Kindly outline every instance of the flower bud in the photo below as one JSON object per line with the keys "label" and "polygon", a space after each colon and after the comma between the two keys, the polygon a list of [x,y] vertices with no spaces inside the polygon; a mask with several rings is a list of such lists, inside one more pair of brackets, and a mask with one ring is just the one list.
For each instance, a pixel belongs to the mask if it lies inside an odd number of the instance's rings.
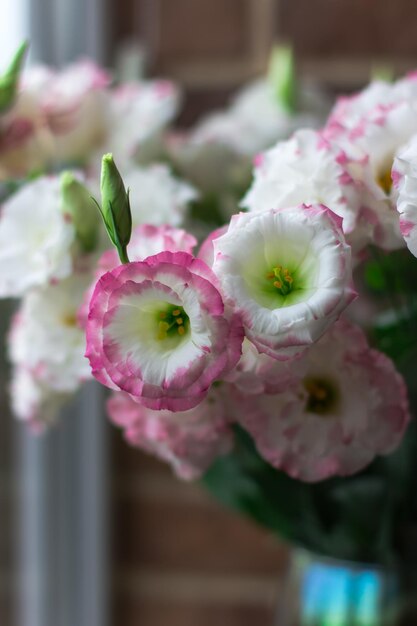
{"label": "flower bud", "polygon": [[123,263],[128,262],[126,248],[130,240],[132,227],[132,219],[129,198],[129,193],[125,188],[122,178],[114,162],[112,154],[105,154],[102,159],[101,182],[101,200],[102,198],[101,212],[108,234],[112,242],[118,250],[119,256]]}
{"label": "flower bud", "polygon": [[296,87],[294,67],[294,56],[291,46],[287,45],[285,46],[275,46],[272,50],[269,63],[268,80],[273,90],[274,95],[277,101],[287,113],[294,113],[296,109]]}
{"label": "flower bud", "polygon": [[21,72],[28,48],[28,44],[25,40],[16,52],[7,70],[0,78],[0,113],[3,113],[12,106],[16,97]]}
{"label": "flower bud", "polygon": [[77,237],[82,247],[85,252],[90,252],[94,250],[97,244],[100,225],[99,218],[89,191],[71,172],[64,172],[61,176],[61,207],[64,214],[69,215],[71,219],[75,229]]}

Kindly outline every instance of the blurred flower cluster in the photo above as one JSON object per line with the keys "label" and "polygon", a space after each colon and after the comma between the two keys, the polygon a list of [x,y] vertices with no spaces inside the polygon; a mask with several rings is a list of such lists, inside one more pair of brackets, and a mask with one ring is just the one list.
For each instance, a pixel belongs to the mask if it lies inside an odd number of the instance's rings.
{"label": "blurred flower cluster", "polygon": [[[305,498],[311,519],[314,499],[332,509],[340,478],[358,474],[359,485],[382,485],[382,491],[363,490],[393,504],[384,491],[389,481],[375,459],[391,455],[401,443],[409,425],[414,389],[409,365],[417,345],[415,285],[417,246],[417,74],[392,83],[374,81],[361,93],[339,99],[325,122],[326,99],[321,93],[295,84],[291,55],[284,49],[273,54],[268,76],[244,88],[227,109],[209,116],[182,135],[167,128],[179,109],[179,90],[165,79],[112,86],[110,74],[86,60],[59,71],[36,67],[23,72],[0,118],[0,174],[5,184],[0,226],[0,296],[23,298],[10,330],[9,348],[13,371],[11,395],[15,415],[39,432],[56,419],[60,406],[92,376],[112,391],[107,407],[111,421],[123,429],[128,442],[167,461],[182,479],[204,478],[220,496],[292,538],[317,546],[317,539],[293,526],[295,513],[277,515],[276,493],[285,491],[284,498]],[[326,489],[313,490],[325,478]],[[343,478],[348,493],[351,479]]]}

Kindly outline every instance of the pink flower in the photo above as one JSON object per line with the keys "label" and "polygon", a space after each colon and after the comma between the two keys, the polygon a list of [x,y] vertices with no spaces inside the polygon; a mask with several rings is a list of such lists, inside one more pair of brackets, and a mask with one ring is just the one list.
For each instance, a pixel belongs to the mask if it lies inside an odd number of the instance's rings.
{"label": "pink flower", "polygon": [[182,411],[195,407],[205,397],[211,384],[233,368],[240,356],[243,332],[239,318],[234,315],[229,320],[225,318],[223,301],[216,285],[217,281],[210,269],[201,261],[184,252],[162,252],[143,261],[120,266],[102,276],[97,285],[91,301],[87,325],[87,354],[95,377],[106,386],[116,390],[124,390],[147,408]]}
{"label": "pink flower", "polygon": [[[197,244],[195,237],[184,230],[168,226],[157,226],[145,224],[136,227],[133,229],[129,246],[129,256],[131,261],[141,261],[150,256],[166,251],[173,252],[182,251],[192,254],[193,249]],[[85,327],[88,315],[89,304],[95,288],[96,283],[103,274],[117,267],[120,263],[117,251],[113,248],[103,253],[98,262],[95,274],[95,279],[87,291],[82,306],[79,311],[78,318],[81,325]]]}
{"label": "pink flower", "polygon": [[272,465],[285,471],[293,477],[310,483],[337,475],[349,475],[360,471],[378,455],[389,454],[397,447],[403,436],[410,417],[405,383],[392,362],[383,354],[370,348],[362,331],[344,320],[340,321],[300,358],[289,363],[288,367],[292,372],[294,378],[283,393],[267,395],[250,395],[236,392],[236,417],[254,438],[260,454]]}
{"label": "pink flower", "polygon": [[229,453],[233,443],[232,433],[227,423],[224,404],[214,389],[195,409],[175,413],[166,410],[156,411],[147,408],[137,403],[126,393],[114,393],[107,403],[107,408],[112,422],[124,429],[126,439],[132,445],[153,454],[170,464],[178,476],[186,480],[193,480],[198,478],[206,471],[217,456]]}
{"label": "pink flower", "polygon": [[220,280],[222,292],[226,302],[242,317],[247,338],[257,347],[258,351],[282,361],[301,352],[317,340],[336,319],[356,295],[351,286],[351,251],[344,238],[341,227],[341,219],[324,206],[312,205],[233,216],[227,233],[214,240],[215,260],[212,268]]}

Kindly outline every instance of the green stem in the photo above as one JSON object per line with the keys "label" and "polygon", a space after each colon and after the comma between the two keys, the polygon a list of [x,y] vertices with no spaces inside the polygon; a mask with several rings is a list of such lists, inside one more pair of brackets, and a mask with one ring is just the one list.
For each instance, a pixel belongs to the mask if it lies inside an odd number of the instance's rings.
{"label": "green stem", "polygon": [[126,264],[130,263],[130,261],[127,252],[127,247],[125,246],[118,249],[118,251],[119,257],[122,264]]}

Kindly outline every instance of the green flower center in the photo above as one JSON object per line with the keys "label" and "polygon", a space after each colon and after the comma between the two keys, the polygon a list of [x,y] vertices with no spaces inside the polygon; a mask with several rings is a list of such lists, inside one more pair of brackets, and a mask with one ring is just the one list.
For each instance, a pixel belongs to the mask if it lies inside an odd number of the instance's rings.
{"label": "green flower center", "polygon": [[315,251],[311,249],[309,241],[303,241],[295,246],[291,241],[272,240],[246,256],[242,255],[242,276],[248,293],[260,306],[273,310],[295,305],[309,298],[317,283],[319,270],[319,263]]}
{"label": "green flower center", "polygon": [[272,268],[272,271],[267,273],[266,278],[271,281],[273,286],[281,296],[287,296],[293,290],[294,280],[288,268],[284,268],[280,265]]}
{"label": "green flower center", "polygon": [[304,387],[308,394],[308,396],[305,408],[307,412],[316,414],[322,416],[328,415],[334,412],[337,407],[339,400],[339,394],[336,386],[331,381],[317,377],[309,377],[303,380]]}
{"label": "green flower center", "polygon": [[182,306],[168,305],[166,309],[157,311],[157,339],[160,341],[177,337],[182,337],[189,331],[189,318]]}

